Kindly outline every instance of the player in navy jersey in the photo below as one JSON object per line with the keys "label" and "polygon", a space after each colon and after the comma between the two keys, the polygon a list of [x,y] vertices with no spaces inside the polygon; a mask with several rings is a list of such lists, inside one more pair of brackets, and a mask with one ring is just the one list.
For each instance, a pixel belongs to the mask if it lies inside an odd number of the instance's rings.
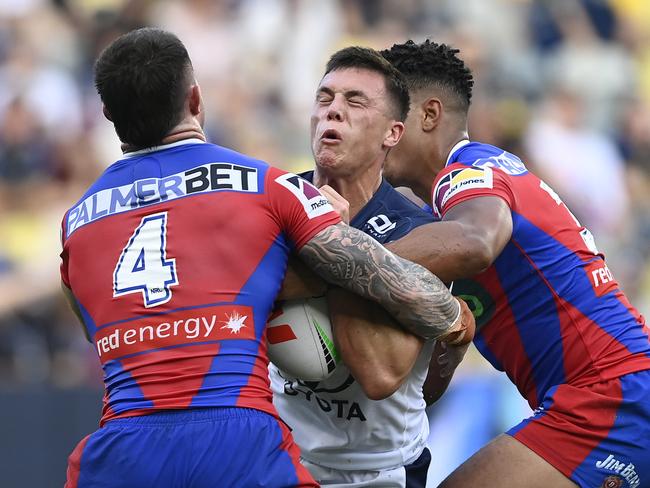
{"label": "player in navy jersey", "polygon": [[[468,327],[459,304],[437,278],[419,266],[396,257],[361,232],[342,223],[325,197],[312,185],[256,159],[205,142],[201,94],[185,47],[174,35],[156,28],[132,31],[109,44],[96,63],[95,80],[106,117],[112,121],[123,144],[124,156],[109,167],[62,219],[62,285],[104,369],[105,394],[100,429],[82,440],[70,456],[66,486],[111,487],[315,486],[315,482],[298,461],[298,450],[271,402],[265,335],[266,322],[283,278],[289,253],[294,251],[325,279],[383,303],[406,328],[426,338],[437,337],[452,341]],[[393,278],[392,266],[413,278],[405,282]],[[348,280],[345,271],[361,277],[361,283]]]}
{"label": "player in navy jersey", "polygon": [[[426,445],[429,432],[423,388],[428,371],[427,396],[439,396],[440,377],[439,348],[433,356],[434,341],[424,341],[393,324],[383,309],[346,291],[329,290],[328,299],[335,339],[343,361],[329,378],[317,383],[292,378],[271,364],[270,373],[275,405],[282,418],[288,423],[300,448],[303,461],[318,482],[333,487],[381,486],[385,488],[424,487],[431,457]],[[301,175],[318,186],[326,188],[331,201],[348,201],[342,213],[350,224],[383,243],[398,239],[417,227],[435,221],[434,217],[407,199],[382,179],[381,172],[387,152],[399,142],[409,105],[408,92],[402,76],[376,50],[352,47],[337,52],[330,58],[315,96],[311,120],[312,149],[316,164],[315,170]],[[468,348],[452,346],[442,359],[455,359],[448,367],[453,370]],[[444,388],[452,376],[447,372]]]}
{"label": "player in navy jersey", "polygon": [[388,155],[384,175],[392,183],[409,186],[443,221],[420,227],[390,247],[399,255],[423,264],[446,281],[454,280],[454,292],[471,303],[477,322],[475,345],[496,368],[505,372],[536,412],[477,452],[442,483],[442,487],[631,487],[650,486],[650,341],[645,321],[626,299],[588,230],[578,222],[555,192],[527,169],[518,157],[499,148],[468,140],[467,119],[474,79],[455,49],[428,41],[418,45],[410,41],[381,52],[406,77],[412,102],[403,139]]}

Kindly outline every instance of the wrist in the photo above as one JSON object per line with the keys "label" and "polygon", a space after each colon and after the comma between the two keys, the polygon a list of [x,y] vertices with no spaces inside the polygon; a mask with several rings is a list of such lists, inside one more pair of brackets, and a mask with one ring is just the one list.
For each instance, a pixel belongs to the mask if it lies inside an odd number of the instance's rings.
{"label": "wrist", "polygon": [[458,305],[458,315],[449,328],[443,335],[439,337],[439,340],[453,346],[458,346],[466,344],[472,341],[475,329],[473,315],[465,303],[461,300],[455,298]]}

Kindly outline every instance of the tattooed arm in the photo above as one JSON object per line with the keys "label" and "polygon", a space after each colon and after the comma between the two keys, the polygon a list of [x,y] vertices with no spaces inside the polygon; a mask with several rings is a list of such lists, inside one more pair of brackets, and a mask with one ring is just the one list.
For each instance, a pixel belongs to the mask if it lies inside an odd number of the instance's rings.
{"label": "tattooed arm", "polygon": [[437,277],[421,266],[396,256],[366,234],[340,222],[323,230],[306,243],[298,253],[302,260],[328,282],[342,287],[381,304],[410,332],[426,339],[438,338],[456,332],[464,332],[460,304],[450,293],[446,286]]}

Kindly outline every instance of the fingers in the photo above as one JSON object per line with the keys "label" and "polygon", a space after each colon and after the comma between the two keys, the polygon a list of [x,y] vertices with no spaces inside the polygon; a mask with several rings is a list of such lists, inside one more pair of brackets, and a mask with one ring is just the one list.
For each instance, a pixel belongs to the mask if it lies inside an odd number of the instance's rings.
{"label": "fingers", "polygon": [[469,343],[459,346],[445,345],[444,350],[446,350],[437,357],[437,362],[441,367],[439,371],[440,377],[444,378],[452,375],[457,367],[462,361],[469,347]]}
{"label": "fingers", "polygon": [[350,217],[349,216],[349,202],[330,186],[329,185],[325,185],[319,188],[321,192],[328,200],[339,214],[342,220],[347,224],[349,224]]}

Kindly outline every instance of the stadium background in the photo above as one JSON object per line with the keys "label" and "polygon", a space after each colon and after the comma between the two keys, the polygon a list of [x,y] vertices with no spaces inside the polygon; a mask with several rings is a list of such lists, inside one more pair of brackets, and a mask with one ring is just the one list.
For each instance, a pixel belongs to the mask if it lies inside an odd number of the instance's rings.
{"label": "stadium background", "polygon": [[[104,167],[119,156],[118,140],[104,117],[92,83],[92,62],[106,43],[122,32],[144,25],[159,25],[176,33],[187,45],[206,99],[208,138],[294,171],[310,168],[308,119],[312,96],[329,54],[352,44],[382,48],[408,38],[444,41],[459,47],[476,78],[470,130],[473,139],[496,144],[519,154],[554,187],[582,222],[592,230],[614,273],[633,302],[646,316],[650,310],[650,2],[643,0],[236,0],[138,1],[116,0],[0,0],[0,478],[4,487],[62,487],[67,456],[77,441],[96,427],[101,395],[101,373],[94,353],[60,295],[58,269],[60,217]],[[433,462],[431,486],[485,442],[529,412],[511,385],[473,352],[462,367],[447,395],[431,409]]]}

